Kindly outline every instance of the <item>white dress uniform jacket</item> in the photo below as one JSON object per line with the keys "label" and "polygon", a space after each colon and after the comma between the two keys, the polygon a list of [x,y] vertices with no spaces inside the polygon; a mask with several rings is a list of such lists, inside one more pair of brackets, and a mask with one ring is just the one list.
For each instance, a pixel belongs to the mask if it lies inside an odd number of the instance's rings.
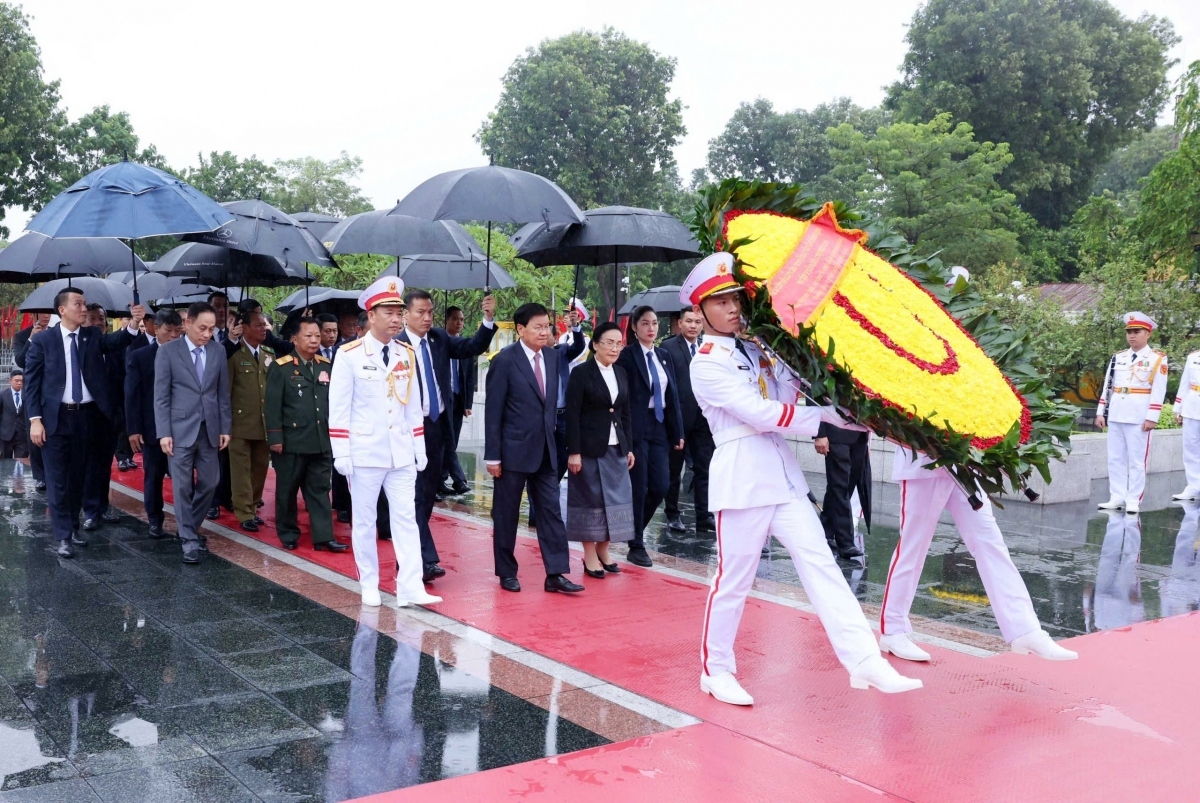
{"label": "white dress uniform jacket", "polygon": [[780,433],[816,436],[822,419],[821,408],[797,406],[798,392],[787,382],[794,378],[787,366],[772,363],[753,342],[742,341],[746,353],[737,350],[735,338],[707,335],[690,365],[694,394],[713,434],[716,449],[710,467],[709,510],[742,509],[784,504],[797,497],[804,498],[809,488],[792,449]]}
{"label": "white dress uniform jacket", "polygon": [[1168,366],[1165,354],[1148,346],[1137,352],[1128,349],[1114,355],[1107,372],[1097,411],[1097,415],[1103,415],[1111,422],[1133,424],[1140,424],[1145,420],[1158,421],[1166,393]]}
{"label": "white dress uniform jacket", "polygon": [[415,354],[408,344],[394,340],[390,345],[389,365],[382,361],[384,345],[368,334],[342,347],[333,365],[329,396],[329,428],[333,459],[349,457],[355,467],[397,468],[415,465],[426,454],[420,394],[414,372]]}
{"label": "white dress uniform jacket", "polygon": [[1189,353],[1186,359],[1174,404],[1174,414],[1187,418],[1200,420],[1200,351]]}

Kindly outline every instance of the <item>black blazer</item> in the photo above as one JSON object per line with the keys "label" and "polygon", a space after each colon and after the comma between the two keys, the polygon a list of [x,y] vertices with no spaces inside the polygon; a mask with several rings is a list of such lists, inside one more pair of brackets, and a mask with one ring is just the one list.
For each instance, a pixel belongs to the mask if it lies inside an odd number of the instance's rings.
{"label": "black blazer", "polygon": [[[25,384],[27,393],[25,399],[28,419],[40,417],[47,435],[53,435],[57,426],[57,417],[66,385],[65,352],[60,323],[31,338],[26,356]],[[120,413],[115,407],[116,402],[110,391],[110,379],[105,366],[105,355],[121,355],[134,338],[126,328],[106,335],[99,327],[79,327],[79,346],[82,377],[97,406],[109,421],[117,421]]]}
{"label": "black blazer", "polygon": [[32,332],[32,326],[28,326],[20,330],[14,335],[13,342],[14,362],[16,366],[24,369],[25,365],[25,358]]}
{"label": "black blazer", "polygon": [[5,387],[0,393],[0,441],[10,441],[19,436],[24,436],[28,428],[26,417],[26,408],[23,388],[22,407],[19,412],[16,407],[13,391],[11,387]]}
{"label": "black blazer", "polygon": [[[463,359],[477,357],[486,351],[497,329],[495,325],[489,328],[482,323],[473,337],[469,338],[449,335],[444,329],[436,328],[430,329],[426,336],[438,386],[441,390],[444,403],[439,419],[452,407],[450,364],[450,358]],[[417,376],[423,400],[426,392],[422,370],[417,370]],[[409,339],[407,329],[403,329],[396,338],[417,348]],[[450,422],[447,415],[445,421]]]}
{"label": "black blazer", "polygon": [[136,345],[126,352],[126,359],[124,389],[124,403],[127,433],[131,435],[137,434],[142,435],[144,440],[158,442],[154,411],[154,393],[155,359],[159,346],[155,342],[144,347]]}
{"label": "black blazer", "polygon": [[460,382],[461,381],[460,393],[463,399],[463,407],[464,411],[472,409],[473,401],[477,386],[477,357],[459,359]]}
{"label": "black blazer", "polygon": [[[650,406],[652,399],[652,382],[641,344],[635,341],[623,349],[616,364],[622,367],[629,381],[630,395],[629,400],[633,437],[636,442],[646,437],[654,420]],[[677,376],[670,354],[661,347],[655,347],[655,354],[664,367],[668,380],[664,401],[664,418],[669,442],[673,445],[684,439],[684,433],[677,389],[678,385]]]}
{"label": "black blazer", "polygon": [[629,408],[629,387],[624,370],[618,365],[613,366],[618,389],[617,398],[614,402],[594,357],[571,371],[566,395],[566,438],[568,455],[580,454],[596,458],[602,457],[608,450],[611,427],[615,424],[619,447],[625,455],[632,451],[633,436]]}
{"label": "black blazer", "polygon": [[707,422],[704,418],[694,394],[690,376],[691,349],[686,339],[679,334],[664,340],[659,347],[668,352],[674,361],[674,366],[680,408],[682,415],[682,425],[685,433],[691,431],[698,423],[707,426]]}
{"label": "black blazer", "polygon": [[541,398],[531,364],[519,341],[506,347],[492,358],[486,378],[487,403],[485,407],[485,461],[500,461],[504,470],[533,473],[541,467],[543,456],[548,448],[552,465],[557,473],[557,451],[554,433],[557,415],[555,392],[560,371],[569,370],[555,348],[541,348],[546,386],[546,400]]}

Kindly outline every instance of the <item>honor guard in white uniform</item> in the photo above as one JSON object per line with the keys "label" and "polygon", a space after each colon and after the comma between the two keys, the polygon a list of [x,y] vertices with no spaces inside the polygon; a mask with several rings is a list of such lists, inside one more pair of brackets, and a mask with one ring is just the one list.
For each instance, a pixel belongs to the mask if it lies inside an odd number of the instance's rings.
{"label": "honor guard in white uniform", "polygon": [[692,387],[710,427],[716,446],[710,469],[710,509],[715,513],[718,561],[705,612],[701,650],[701,690],[728,704],[751,705],[754,699],[737,682],[733,647],[743,609],[754,580],[764,544],[772,534],[788,549],[805,589],[842,665],[850,672],[851,687],[864,689],[873,686],[887,693],[921,688],[921,681],[900,676],[881,655],[866,618],[828,548],[817,512],[807,498],[808,486],[792,450],[780,433],[814,436],[823,420],[844,428],[863,429],[847,422],[831,408],[797,406],[796,380],[787,367],[770,359],[753,343],[740,339],[741,287],[733,278],[733,256],[720,252],[705,259],[692,271],[680,292],[681,303],[696,305],[704,317],[705,340],[691,363]]}
{"label": "honor guard in white uniform", "polygon": [[880,614],[880,649],[906,660],[929,661],[931,656],[911,641],[912,626],[909,614],[941,512],[948,509],[965,544],[974,558],[990,604],[1005,639],[1017,654],[1033,654],[1049,660],[1074,660],[1078,654],[1056,644],[1040,625],[1027,589],[1011,558],[994,516],[991,503],[985,495],[981,509],[972,509],[966,490],[943,468],[930,469],[931,459],[897,445],[894,453],[892,479],[900,485],[900,536],[890,564]]}
{"label": "honor guard in white uniform", "polygon": [[1131,348],[1114,355],[1109,361],[1096,415],[1096,425],[1102,428],[1108,426],[1108,463],[1110,499],[1098,506],[1103,509],[1124,509],[1129,514],[1139,513],[1144,490],[1152,431],[1157,425],[1166,392],[1168,367],[1166,354],[1148,346],[1150,334],[1157,326],[1148,315],[1134,311],[1124,316],[1127,342]]}
{"label": "honor guard in white uniform", "polygon": [[1200,500],[1200,351],[1195,351],[1187,355],[1174,404],[1175,422],[1182,424],[1183,431],[1182,440],[1183,462],[1187,486],[1182,492],[1172,495],[1175,500]]}
{"label": "honor guard in white uniform", "polygon": [[365,606],[380,606],[379,564],[376,540],[377,501],[382,487],[389,502],[392,540],[397,562],[397,605],[432,604],[443,600],[426,592],[421,579],[423,567],[415,511],[416,475],[427,463],[420,395],[414,374],[415,356],[408,344],[393,339],[403,329],[403,281],[386,276],[373,283],[359,296],[358,305],[368,313],[369,329],[362,337],[341,347],[333,366],[329,396],[329,430],[335,469],[347,478],[352,498],[352,545]]}

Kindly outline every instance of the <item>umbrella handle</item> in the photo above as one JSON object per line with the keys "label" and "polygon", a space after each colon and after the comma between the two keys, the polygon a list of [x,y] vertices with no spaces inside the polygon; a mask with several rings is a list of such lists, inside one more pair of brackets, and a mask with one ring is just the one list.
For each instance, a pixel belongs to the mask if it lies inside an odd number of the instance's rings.
{"label": "umbrella handle", "polygon": [[140,304],[140,299],[137,284],[136,257],[134,249],[134,241],[130,238],[129,245],[131,252],[131,268],[133,276],[133,302],[135,306]]}

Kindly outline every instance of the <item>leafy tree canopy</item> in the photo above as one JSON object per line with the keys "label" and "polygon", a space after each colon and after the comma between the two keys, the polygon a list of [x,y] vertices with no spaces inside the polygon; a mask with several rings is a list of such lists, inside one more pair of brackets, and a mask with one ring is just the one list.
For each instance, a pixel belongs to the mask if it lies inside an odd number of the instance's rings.
{"label": "leafy tree canopy", "polygon": [[557,182],[583,209],[616,204],[661,208],[679,180],[673,150],[686,131],[682,121],[682,102],[668,97],[677,62],[608,27],[600,32],[578,31],[557,39],[546,40],[515,61],[504,76],[501,98],[476,135],[484,151],[500,165],[531,171]]}
{"label": "leafy tree canopy", "polygon": [[113,113],[107,104],[96,108],[60,129],[56,175],[49,187],[44,203],[89,173],[106,165],[125,159],[167,170],[166,161],[152,144],[139,151],[139,141],[127,112]]}
{"label": "leafy tree canopy", "polygon": [[351,157],[344,150],[334,159],[326,161],[311,157],[275,161],[274,168],[278,175],[277,183],[272,193],[283,211],[290,213],[306,211],[343,217],[371,210],[373,206],[353,182],[362,172],[362,161],[360,157]]}
{"label": "leafy tree canopy", "polygon": [[945,111],[973,126],[980,140],[1009,143],[1014,160],[1001,182],[1041,224],[1057,228],[1066,222],[1089,194],[1096,174],[1118,148],[1131,140],[1138,129],[1150,130],[1167,98],[1168,51],[1178,40],[1169,21],[1149,15],[1130,21],[1104,0],[929,0],[915,14],[907,36],[909,49],[902,66],[903,78],[891,87],[885,104],[905,120],[919,123]]}
{"label": "leafy tree canopy", "polygon": [[200,191],[219,202],[256,198],[261,193],[264,200],[276,206],[275,191],[281,182],[278,171],[253,155],[243,161],[229,151],[220,152],[212,151],[207,158],[201,153],[197,155],[198,166],[187,168],[182,174],[183,179]]}
{"label": "leafy tree canopy", "polygon": [[1169,125],[1161,125],[1136,137],[1132,142],[1116,151],[1098,174],[1092,193],[1099,195],[1109,192],[1127,202],[1134,202],[1141,182],[1165,156],[1174,150],[1177,144],[1177,136],[1174,127]]}

